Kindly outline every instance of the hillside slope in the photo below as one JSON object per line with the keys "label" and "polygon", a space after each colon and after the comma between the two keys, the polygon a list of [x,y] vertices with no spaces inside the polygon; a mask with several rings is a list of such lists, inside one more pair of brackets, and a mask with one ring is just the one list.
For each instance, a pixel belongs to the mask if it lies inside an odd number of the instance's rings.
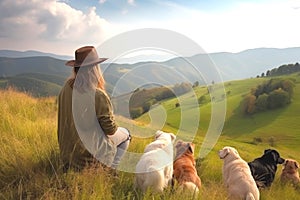
{"label": "hillside slope", "polygon": [[[233,81],[225,82],[224,87],[227,94],[226,99],[226,117],[224,126],[222,130],[222,135],[229,137],[242,142],[251,143],[253,142],[254,138],[260,138],[264,144],[268,144],[270,140],[274,140],[274,145],[283,146],[287,148],[300,150],[300,133],[299,135],[300,125],[298,122],[300,121],[300,77],[299,72],[285,77],[296,79],[294,93],[291,104],[286,107],[267,111],[249,116],[244,115],[241,111],[240,104],[244,96],[251,92],[250,90],[270,78],[257,78]],[[181,119],[182,108],[184,112],[189,113],[186,117],[185,122],[192,121],[196,114],[195,105],[193,107],[175,108],[175,105],[178,100],[175,98],[160,103],[165,110],[167,116],[165,124],[165,128],[172,130],[178,130]],[[211,98],[207,92],[206,87],[197,87],[195,91],[198,97],[205,96],[209,103],[201,104],[199,108],[201,116],[197,133],[198,136],[204,137],[209,127],[211,114]],[[154,110],[150,111],[151,115],[148,113],[139,118],[138,121],[145,124],[151,124],[151,116],[156,114]],[[187,97],[185,101],[189,102],[191,97]]]}
{"label": "hillside slope", "polygon": [[[56,130],[57,130],[57,106],[54,98],[34,98],[22,93],[11,90],[0,91],[0,108],[1,112],[0,119],[0,139],[1,143],[0,160],[0,199],[101,199],[105,200],[118,199],[163,199],[168,200],[191,199],[190,194],[182,192],[178,193],[169,186],[163,194],[152,194],[148,192],[144,195],[134,189],[134,173],[119,171],[119,177],[115,178],[102,168],[96,169],[87,169],[81,172],[70,171],[64,174],[62,170],[62,165],[59,159],[59,154]],[[235,135],[222,135],[207,157],[197,160],[197,169],[202,181],[202,187],[197,199],[218,200],[227,199],[226,189],[222,183],[222,162],[217,155],[218,150],[226,145],[235,146],[244,160],[251,160],[261,155],[264,149],[271,147],[265,143],[257,145],[245,142]],[[130,130],[133,137],[127,152],[142,153],[145,146],[152,141],[156,129],[141,122],[134,121],[117,116],[117,120],[120,125],[126,127]],[[261,199],[269,200],[278,199],[285,199],[294,200],[299,199],[300,190],[287,185],[282,185],[278,179],[282,167],[279,166],[275,181],[270,189],[261,191]],[[247,91],[244,89],[256,84],[259,80],[249,80],[231,83],[232,98],[238,97]],[[280,143],[276,143],[276,148],[284,158],[290,157],[299,160],[299,150],[291,146],[284,146]],[[198,137],[193,141],[196,145],[196,156],[203,140],[201,130]],[[173,108],[173,102],[167,101],[162,103]],[[231,107],[236,108],[233,100],[228,97]],[[167,125],[163,130],[167,131],[172,128],[175,133],[176,129]],[[131,165],[131,160],[125,159],[121,161]],[[203,88],[199,88],[199,92],[204,92]],[[286,112],[293,113],[287,107]],[[210,120],[204,118],[208,115],[203,115],[204,121]],[[295,100],[300,99],[297,93]],[[208,107],[208,103],[200,107]],[[288,114],[284,114],[284,118],[288,118]],[[174,120],[171,115],[170,124]],[[247,124],[241,124],[246,128]],[[294,128],[299,127],[296,123]],[[232,130],[237,130],[233,126]]]}

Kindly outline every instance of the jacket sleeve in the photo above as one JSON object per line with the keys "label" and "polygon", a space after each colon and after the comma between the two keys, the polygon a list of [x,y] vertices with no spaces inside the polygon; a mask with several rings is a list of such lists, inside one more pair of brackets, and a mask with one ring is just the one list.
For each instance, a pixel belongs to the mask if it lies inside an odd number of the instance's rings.
{"label": "jacket sleeve", "polygon": [[117,125],[114,117],[112,104],[108,96],[104,92],[100,90],[96,90],[95,99],[95,104],[96,116],[100,125],[102,129],[106,135],[113,135],[116,131],[118,127]]}

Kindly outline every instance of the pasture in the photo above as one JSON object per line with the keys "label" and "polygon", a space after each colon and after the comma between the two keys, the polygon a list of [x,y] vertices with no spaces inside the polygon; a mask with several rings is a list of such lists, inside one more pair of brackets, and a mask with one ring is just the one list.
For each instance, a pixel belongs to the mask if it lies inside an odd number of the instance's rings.
{"label": "pasture", "polygon": [[[12,90],[0,91],[0,142],[0,199],[146,199],[193,199],[188,193],[178,193],[170,187],[162,194],[152,195],[150,191],[143,195],[133,187],[134,174],[120,171],[118,178],[113,177],[102,168],[85,170],[79,173],[71,171],[63,174],[60,162],[56,131],[57,127],[57,107],[55,98],[34,98],[22,93]],[[207,156],[203,157],[199,154],[207,130],[209,126],[211,113],[211,103],[206,103],[199,106],[199,111],[201,115],[199,127],[193,141],[196,145],[197,169],[202,182],[202,186],[198,199],[215,200],[226,199],[227,194],[222,181],[222,163],[217,154],[218,150],[226,146],[232,146],[236,148],[244,160],[249,161],[261,156],[265,148],[274,148],[278,150],[283,158],[292,158],[299,161],[300,157],[300,124],[300,76],[296,74],[291,76],[296,79],[296,86],[294,92],[293,102],[287,107],[249,116],[244,116],[238,111],[239,103],[244,95],[253,87],[263,80],[262,78],[225,82],[225,91],[231,91],[226,100],[226,116],[222,134]],[[119,116],[117,117],[118,123],[122,126],[128,127],[134,137],[129,147],[129,152],[142,153],[145,145],[152,141],[151,135],[155,133],[156,127],[151,125],[151,116],[147,114],[134,121]],[[275,180],[270,189],[261,190],[261,199],[269,200],[278,199],[300,199],[300,188],[281,184],[279,178],[283,166],[279,166]],[[162,128],[166,131],[174,132],[178,129],[180,109],[175,107],[176,99],[170,99],[159,104],[157,112],[151,113],[152,117],[162,112],[162,107],[166,115],[166,122]],[[195,88],[195,94],[199,97],[206,94],[207,90],[202,87]],[[192,119],[193,107],[187,107],[186,113],[190,113]],[[189,136],[188,132],[183,131],[182,137]],[[143,139],[139,137],[145,134],[149,137]],[[185,96],[187,102],[189,96]]]}

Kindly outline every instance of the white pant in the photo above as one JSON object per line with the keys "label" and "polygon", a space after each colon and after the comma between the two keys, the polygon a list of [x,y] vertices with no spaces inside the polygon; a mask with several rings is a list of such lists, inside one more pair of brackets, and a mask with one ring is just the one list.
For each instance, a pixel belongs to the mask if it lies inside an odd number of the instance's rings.
{"label": "white pant", "polygon": [[108,135],[108,136],[114,143],[117,147],[117,151],[113,162],[111,166],[112,168],[116,169],[120,162],[127,149],[129,145],[130,139],[131,139],[129,131],[125,128],[121,127],[118,127],[117,131],[112,135]]}
{"label": "white pant", "polygon": [[108,136],[113,142],[116,146],[117,146],[126,141],[130,139],[130,135],[129,131],[125,128],[121,127],[118,127],[117,131],[112,135],[108,135]]}

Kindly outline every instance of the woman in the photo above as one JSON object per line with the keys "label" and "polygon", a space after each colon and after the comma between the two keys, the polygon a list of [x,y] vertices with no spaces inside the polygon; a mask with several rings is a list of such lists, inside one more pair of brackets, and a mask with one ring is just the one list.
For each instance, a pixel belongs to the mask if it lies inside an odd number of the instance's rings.
{"label": "woman", "polygon": [[65,170],[72,168],[79,171],[88,165],[100,162],[114,169],[116,169],[121,159],[128,147],[130,140],[130,135],[127,129],[117,126],[113,113],[111,102],[105,90],[105,82],[98,64],[102,62],[107,58],[99,58],[96,49],[92,46],[85,46],[75,50],[75,60],[68,61],[65,65],[73,67],[73,76],[68,79],[60,92],[58,99],[58,139],[61,158],[63,162]]}

